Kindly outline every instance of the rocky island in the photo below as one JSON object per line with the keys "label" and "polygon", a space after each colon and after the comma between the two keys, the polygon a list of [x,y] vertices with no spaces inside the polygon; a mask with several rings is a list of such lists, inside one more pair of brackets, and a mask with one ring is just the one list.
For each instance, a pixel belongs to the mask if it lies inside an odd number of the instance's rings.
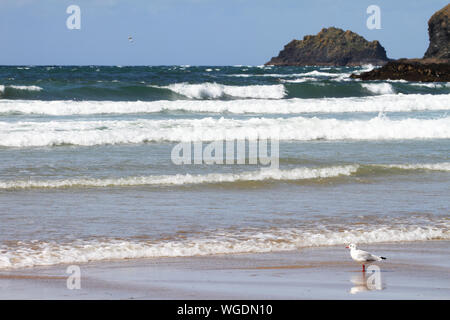
{"label": "rocky island", "polygon": [[309,65],[332,66],[351,66],[367,64],[382,65],[389,61],[385,50],[377,40],[370,42],[361,36],[349,30],[346,31],[333,27],[323,29],[316,35],[307,35],[301,40],[293,40],[284,47],[277,57],[273,57],[266,65],[288,66],[304,66]]}
{"label": "rocky island", "polygon": [[387,80],[385,79],[430,82],[446,82],[450,81],[450,61],[449,46],[450,48],[448,19],[450,12],[450,4],[435,13],[428,21],[428,30],[430,42],[429,46],[422,59],[401,59],[390,62],[380,68],[367,72],[359,74],[353,74],[351,78],[358,78],[364,80]]}

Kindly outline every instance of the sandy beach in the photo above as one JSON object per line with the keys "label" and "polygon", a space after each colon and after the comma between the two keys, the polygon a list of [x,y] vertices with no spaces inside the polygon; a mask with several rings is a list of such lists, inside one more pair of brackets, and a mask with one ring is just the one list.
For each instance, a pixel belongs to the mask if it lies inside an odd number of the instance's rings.
{"label": "sandy beach", "polygon": [[450,241],[418,242],[361,246],[363,248],[387,256],[388,260],[376,264],[380,267],[382,284],[381,289],[371,288],[367,284],[368,274],[364,280],[360,267],[351,260],[346,249],[341,246],[310,248],[295,251],[259,254],[219,255],[198,257],[145,259],[79,264],[81,271],[81,289],[68,290],[66,284],[68,274],[66,274],[67,265],[9,270],[0,271],[0,299],[7,299],[450,299]]}

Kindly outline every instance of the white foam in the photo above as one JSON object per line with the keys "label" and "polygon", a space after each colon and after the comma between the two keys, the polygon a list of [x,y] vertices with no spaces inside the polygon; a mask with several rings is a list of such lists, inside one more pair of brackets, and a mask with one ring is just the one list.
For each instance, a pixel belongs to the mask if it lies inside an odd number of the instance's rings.
{"label": "white foam", "polygon": [[352,73],[333,73],[314,70],[309,72],[300,73],[278,74],[268,74],[270,73],[262,74],[231,74],[226,76],[233,77],[268,77],[281,78],[282,81],[284,77],[285,78],[294,78],[298,77],[302,78],[321,77],[325,77],[332,78],[328,80],[336,79],[341,80],[349,77]]}
{"label": "white foam", "polygon": [[205,99],[203,98],[216,99],[226,96],[230,96],[240,98],[274,99],[280,99],[284,97],[286,93],[283,85],[261,85],[239,86],[231,86],[215,83],[190,84],[186,83],[175,83],[161,88],[166,88],[177,93],[193,99]]}
{"label": "white foam", "polygon": [[280,79],[281,82],[286,83],[300,83],[309,82],[318,81],[319,79],[311,77],[303,77],[305,78],[288,79]]}
{"label": "white foam", "polygon": [[439,163],[419,164],[399,164],[383,165],[383,166],[391,168],[396,168],[408,170],[420,170],[420,169],[436,171],[450,171],[450,162],[442,162],[444,163]]}
{"label": "white foam", "polygon": [[305,73],[296,73],[282,74],[267,73],[263,74],[231,74],[226,76],[233,77],[270,77],[283,78],[287,78],[300,77],[305,76]]}
{"label": "white foam", "polygon": [[252,77],[268,77],[285,78],[289,78],[303,75],[301,74],[270,74],[266,73],[268,74],[231,74],[226,76],[233,77],[245,77],[243,78]]}
{"label": "white foam", "polygon": [[339,231],[331,230],[324,226],[316,229],[310,228],[278,228],[244,231],[217,230],[195,238],[191,237],[181,240],[161,240],[155,239],[147,240],[107,239],[81,240],[63,243],[39,241],[21,242],[9,247],[3,246],[0,252],[0,268],[17,268],[63,264],[85,263],[92,261],[167,257],[178,257],[201,256],[219,254],[258,253],[295,250],[305,247],[310,247],[340,245],[351,243],[369,243],[436,240],[450,240],[448,222],[442,221],[430,226],[378,226],[374,228],[367,225],[341,226]]}
{"label": "white foam", "polygon": [[407,83],[409,82],[403,79],[385,79],[387,80],[383,80],[383,81],[395,83]]}
{"label": "white foam", "polygon": [[338,73],[334,73],[324,72],[316,70],[315,70],[308,72],[300,74],[300,75],[307,76],[313,76],[330,77],[335,77],[348,76],[349,74]]}
{"label": "white foam", "polygon": [[435,110],[450,110],[450,94],[435,95],[427,94],[410,94],[406,95],[398,94],[396,95],[387,95],[363,97],[341,98],[303,99],[296,98],[292,99],[272,100],[253,99],[245,100],[217,101],[206,100],[198,101],[187,101],[183,100],[169,101],[153,101],[149,102],[135,101],[52,101],[26,100],[0,100],[0,113],[11,113],[59,115],[121,114],[140,113],[150,113],[180,110],[191,112],[197,112],[220,113],[224,112],[240,114],[245,113],[278,114],[325,113],[358,112],[401,112]]}
{"label": "white foam", "polygon": [[415,83],[409,83],[410,85],[422,87],[435,88],[441,88],[450,87],[450,83],[421,83],[417,82]]}
{"label": "white foam", "polygon": [[17,85],[11,85],[7,87],[9,87],[17,90],[34,91],[41,91],[42,89],[41,87],[33,85],[29,86]]}
{"label": "white foam", "polygon": [[396,92],[395,91],[391,84],[387,83],[362,83],[361,86],[366,89],[372,93],[379,94],[393,94]]}
{"label": "white foam", "polygon": [[29,86],[21,85],[0,85],[0,94],[4,93],[5,89],[8,88],[9,88],[17,90],[32,91],[41,91],[42,89],[41,87],[33,85]]}
{"label": "white foam", "polygon": [[353,73],[358,74],[360,74],[364,72],[368,72],[373,70],[374,68],[375,70],[375,66],[371,64],[366,64],[368,65],[362,65],[360,70],[359,70]]}
{"label": "white foam", "polygon": [[355,165],[348,165],[346,166],[339,166],[319,168],[297,168],[289,170],[269,169],[269,168],[258,171],[254,171],[237,173],[214,173],[202,175],[196,175],[186,174],[151,176],[100,179],[88,178],[81,178],[58,180],[28,180],[0,181],[0,189],[18,189],[41,188],[57,188],[80,187],[106,187],[129,186],[156,185],[177,185],[194,184],[217,183],[248,181],[279,180],[298,180],[327,178],[341,176],[348,176],[356,172],[359,166]]}
{"label": "white foam", "polygon": [[[257,171],[251,171],[236,173],[187,174],[141,176],[133,177],[111,178],[75,178],[44,180],[0,180],[0,190],[26,189],[35,188],[51,188],[92,187],[114,187],[133,186],[156,185],[176,185],[227,183],[251,181],[263,181],[267,180],[288,181],[331,178],[342,176],[350,176],[357,173],[360,165],[353,165],[336,166],[317,168],[312,168],[304,167],[286,170],[267,168]],[[421,170],[444,171],[450,171],[450,162],[442,162],[444,163],[420,164],[374,164],[365,166],[371,166],[387,168],[396,168],[406,170]]]}
{"label": "white foam", "polygon": [[347,120],[311,118],[305,117],[293,117],[291,118],[254,118],[242,120],[219,118],[156,120],[149,120],[145,119],[116,121],[112,120],[98,121],[67,121],[63,120],[43,122],[0,122],[0,146],[9,147],[31,147],[50,146],[66,144],[88,146],[108,144],[132,144],[150,142],[171,141],[175,142],[184,141],[210,141],[243,139],[273,139],[299,141],[322,140],[387,140],[410,139],[450,139],[450,117],[434,119],[418,119],[410,118],[399,120],[391,120],[385,117],[376,117],[369,120]]}
{"label": "white foam", "polygon": [[376,68],[375,67],[375,66],[371,64],[365,64],[367,65],[363,65],[361,70],[363,71],[361,72],[366,72],[371,71]]}

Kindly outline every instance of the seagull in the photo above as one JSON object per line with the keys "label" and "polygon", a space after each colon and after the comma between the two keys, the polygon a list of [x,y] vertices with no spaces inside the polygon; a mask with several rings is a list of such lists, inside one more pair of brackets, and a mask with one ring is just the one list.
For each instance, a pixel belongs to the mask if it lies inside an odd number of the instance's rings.
{"label": "seagull", "polygon": [[350,249],[350,254],[353,260],[358,261],[356,262],[362,263],[362,271],[365,272],[365,264],[371,262],[384,260],[387,258],[385,257],[377,256],[365,251],[357,249],[355,244],[351,243],[353,244],[349,244],[346,248]]}
{"label": "seagull", "polygon": [[128,38],[129,42],[133,43],[134,41],[132,37],[133,36],[129,36]]}

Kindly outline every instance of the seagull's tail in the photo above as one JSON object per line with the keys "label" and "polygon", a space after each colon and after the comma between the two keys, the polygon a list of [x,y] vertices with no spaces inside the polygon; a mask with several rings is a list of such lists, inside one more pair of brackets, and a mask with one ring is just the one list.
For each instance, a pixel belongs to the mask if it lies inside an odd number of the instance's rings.
{"label": "seagull's tail", "polygon": [[379,257],[383,260],[386,260],[388,258],[384,257]]}

